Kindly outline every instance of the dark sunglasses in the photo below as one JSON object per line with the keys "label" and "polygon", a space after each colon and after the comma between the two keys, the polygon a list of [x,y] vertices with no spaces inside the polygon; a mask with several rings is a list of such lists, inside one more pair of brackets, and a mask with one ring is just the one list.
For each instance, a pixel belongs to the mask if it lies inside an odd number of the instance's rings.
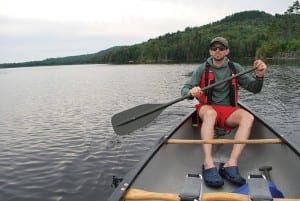
{"label": "dark sunglasses", "polygon": [[227,47],[223,46],[212,46],[211,45],[210,50],[215,51],[218,49],[221,51],[223,51],[227,49]]}

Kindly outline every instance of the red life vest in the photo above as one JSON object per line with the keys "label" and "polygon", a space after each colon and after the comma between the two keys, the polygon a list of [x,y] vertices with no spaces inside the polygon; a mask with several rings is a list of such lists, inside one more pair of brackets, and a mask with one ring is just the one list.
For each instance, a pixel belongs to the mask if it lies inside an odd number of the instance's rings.
{"label": "red life vest", "polygon": [[[213,72],[211,69],[212,67],[208,64],[210,63],[206,62],[206,66],[204,71],[202,73],[199,85],[200,88],[203,88],[214,83],[215,81],[215,77]],[[230,83],[230,102],[231,106],[237,106],[238,98],[238,82],[237,78],[234,78],[229,81]],[[199,98],[200,103],[203,104],[212,104],[212,98],[213,88],[210,89],[205,91]],[[229,61],[228,64],[229,67],[232,75],[236,74],[236,70],[233,63]]]}

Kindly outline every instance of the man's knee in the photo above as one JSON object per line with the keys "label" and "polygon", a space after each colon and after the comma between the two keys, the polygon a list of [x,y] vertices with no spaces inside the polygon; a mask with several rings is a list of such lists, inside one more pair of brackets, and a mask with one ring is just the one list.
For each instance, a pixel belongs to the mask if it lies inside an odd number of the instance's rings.
{"label": "man's knee", "polygon": [[245,110],[243,110],[240,116],[240,120],[237,122],[239,122],[238,124],[243,127],[252,127],[254,120],[254,116],[252,114]]}
{"label": "man's knee", "polygon": [[210,110],[207,110],[205,114],[206,116],[210,116],[214,117],[217,116],[217,112],[213,109],[208,109]]}
{"label": "man's knee", "polygon": [[252,126],[252,125],[254,121],[254,116],[252,114],[245,110],[240,108],[233,113],[227,118],[225,123],[230,126],[236,126],[241,125],[248,126],[246,125]]}
{"label": "man's knee", "polygon": [[252,124],[254,121],[254,116],[250,113],[246,111],[244,111],[244,115],[243,113],[242,118],[244,121]]}
{"label": "man's knee", "polygon": [[204,113],[200,113],[200,118],[202,115],[203,119],[216,119],[217,115],[217,113],[214,109],[210,108],[211,109],[206,109],[206,110],[202,112]]}

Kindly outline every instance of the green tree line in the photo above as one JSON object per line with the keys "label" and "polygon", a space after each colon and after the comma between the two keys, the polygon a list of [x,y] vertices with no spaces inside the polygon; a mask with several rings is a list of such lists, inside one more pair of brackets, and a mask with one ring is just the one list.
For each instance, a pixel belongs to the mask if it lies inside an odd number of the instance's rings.
{"label": "green tree line", "polygon": [[100,58],[109,53],[117,50],[123,47],[124,46],[117,46],[104,50],[100,51],[96,53],[80,55],[76,56],[71,56],[56,58],[49,58],[44,60],[38,61],[33,61],[18,63],[8,63],[0,64],[0,68],[3,67],[7,68],[12,67],[20,67],[39,66],[43,66],[62,65],[66,65],[85,64],[95,64],[99,63],[99,58]]}
{"label": "green tree line", "polygon": [[291,54],[295,55],[299,57],[300,55],[300,14],[287,14],[285,15],[275,15],[275,19],[274,19],[268,29],[269,37],[267,41],[263,42],[257,50],[256,55],[267,57],[275,57],[279,55],[286,55]]}
{"label": "green tree line", "polygon": [[178,62],[195,62],[204,60],[208,55],[208,45],[210,40],[217,36],[223,36],[229,40],[231,53],[231,57],[242,57],[255,58],[253,57],[267,58],[279,55],[282,53],[299,52],[296,54],[300,55],[300,15],[294,13],[282,15],[277,15],[273,16],[264,12],[258,11],[247,11],[245,12],[237,13],[227,17],[220,21],[214,23],[199,27],[192,28],[188,27],[183,31],[179,31],[175,33],[168,33],[155,39],[151,39],[144,43],[122,48],[122,49],[110,53],[100,58],[99,62],[108,63],[155,63]]}

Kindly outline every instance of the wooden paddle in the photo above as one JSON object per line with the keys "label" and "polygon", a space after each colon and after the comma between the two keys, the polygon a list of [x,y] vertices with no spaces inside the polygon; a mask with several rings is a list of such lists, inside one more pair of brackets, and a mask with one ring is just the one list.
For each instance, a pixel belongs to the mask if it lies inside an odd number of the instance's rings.
{"label": "wooden paddle", "polygon": [[[114,115],[111,120],[113,128],[116,134],[121,135],[129,134],[130,133],[139,128],[141,128],[145,126],[156,118],[163,110],[169,106],[186,99],[191,98],[191,94],[184,96],[164,104],[143,104],[127,110],[121,112]],[[223,80],[217,82],[206,87],[202,88],[202,91],[205,91],[223,83],[224,83],[234,78],[238,77],[255,70],[255,68],[252,68],[247,70],[240,73],[234,75]]]}
{"label": "wooden paddle", "polygon": [[[146,191],[139,189],[128,189],[128,190],[124,196],[125,201],[126,200],[154,200],[175,201],[180,201],[180,198],[178,194],[172,193],[166,193],[152,192]],[[235,193],[219,192],[213,192],[211,193],[203,193],[201,199],[202,197],[201,201],[249,201],[249,196],[247,195],[239,194]],[[273,201],[299,201],[300,199],[298,198],[293,199],[281,198],[273,198]]]}

